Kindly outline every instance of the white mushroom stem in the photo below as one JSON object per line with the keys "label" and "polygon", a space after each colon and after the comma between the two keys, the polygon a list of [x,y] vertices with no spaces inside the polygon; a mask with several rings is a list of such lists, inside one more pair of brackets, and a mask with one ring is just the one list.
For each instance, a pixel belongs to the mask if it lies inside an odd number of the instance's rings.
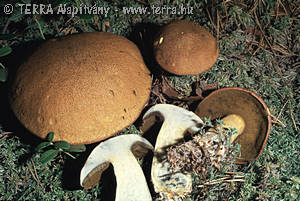
{"label": "white mushroom stem", "polygon": [[[145,139],[140,136],[133,134],[128,135],[123,135],[112,138],[99,144],[91,153],[81,171],[80,179],[80,183],[84,188],[89,188],[98,183],[102,173],[108,166],[107,163],[112,163],[117,183],[115,201],[151,201],[152,199],[142,170],[135,157],[135,155],[141,156],[145,154],[147,149],[153,149],[152,145]],[[135,146],[136,150],[132,150]]]}
{"label": "white mushroom stem", "polygon": [[116,196],[115,201],[126,201],[133,200],[137,201],[146,200],[152,200],[143,172],[140,166],[137,162],[133,154],[127,153],[128,154],[123,153],[117,154],[124,159],[121,160],[117,159],[111,162],[114,167],[114,172],[116,177],[117,185],[116,192]]}
{"label": "white mushroom stem", "polygon": [[153,119],[156,116],[160,117],[163,123],[156,140],[154,156],[152,164],[151,174],[152,182],[154,186],[154,190],[158,193],[163,192],[167,194],[170,193],[174,193],[178,195],[181,195],[190,193],[192,189],[192,178],[190,174],[178,173],[173,173],[170,169],[170,165],[166,158],[166,148],[172,145],[176,144],[183,139],[187,131],[194,133],[200,130],[201,126],[203,123],[201,119],[197,115],[192,112],[180,107],[168,104],[157,104],[148,110],[145,114],[143,118],[146,129],[150,127],[149,125],[154,123]]}

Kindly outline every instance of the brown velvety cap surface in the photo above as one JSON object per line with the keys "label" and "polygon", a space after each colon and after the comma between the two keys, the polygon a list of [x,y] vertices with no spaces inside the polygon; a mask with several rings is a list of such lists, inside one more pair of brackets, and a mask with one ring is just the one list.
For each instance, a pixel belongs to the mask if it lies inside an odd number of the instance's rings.
{"label": "brown velvety cap surface", "polygon": [[230,114],[237,114],[241,116],[244,120],[246,124],[244,132],[238,137],[236,142],[241,145],[241,159],[236,162],[241,163],[253,160],[259,156],[262,152],[269,135],[271,123],[270,116],[266,105],[257,95],[250,91],[245,89],[239,88],[225,88],[213,92],[200,103],[197,108],[195,112],[201,118],[205,117],[213,119],[221,118]]}
{"label": "brown velvety cap surface", "polygon": [[216,61],[218,56],[218,48],[216,39],[212,36],[209,32],[199,25],[191,21],[183,20],[179,20],[164,26],[154,41],[154,53],[156,60],[162,68],[171,73],[179,75],[192,75],[201,73],[211,68]]}
{"label": "brown velvety cap surface", "polygon": [[12,109],[17,117],[24,126],[33,133],[43,138],[51,131],[55,132],[55,141],[64,140],[72,144],[87,144],[105,139],[133,123],[138,117],[148,100],[150,94],[151,82],[150,72],[145,65],[139,50],[134,44],[125,38],[109,33],[95,32],[89,33],[77,34],[59,39],[50,40],[44,43],[19,69],[11,92],[10,101]]}

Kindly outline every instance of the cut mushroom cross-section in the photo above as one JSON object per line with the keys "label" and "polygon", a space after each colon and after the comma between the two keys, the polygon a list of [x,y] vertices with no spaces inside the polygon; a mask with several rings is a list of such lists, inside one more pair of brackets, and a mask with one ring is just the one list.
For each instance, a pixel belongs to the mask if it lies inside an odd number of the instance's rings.
{"label": "cut mushroom cross-section", "polygon": [[170,169],[170,165],[166,158],[167,157],[166,150],[168,147],[177,143],[184,138],[184,135],[188,132],[192,134],[200,130],[201,126],[203,123],[201,119],[197,115],[192,112],[180,107],[168,104],[157,104],[148,110],[143,117],[144,123],[142,127],[142,131],[148,130],[155,122],[155,117],[159,117],[163,122],[162,126],[157,137],[154,155],[152,164],[151,175],[152,182],[154,186],[154,190],[158,193],[164,194],[166,195],[170,194],[179,195],[184,195],[190,193],[192,189],[192,178],[190,174],[180,173],[175,173]]}
{"label": "cut mushroom cross-section", "polygon": [[107,169],[110,163],[113,165],[117,183],[115,201],[151,201],[152,199],[142,170],[135,157],[141,157],[145,155],[148,150],[152,150],[153,146],[145,139],[139,135],[131,134],[126,135],[121,135],[107,140],[99,144],[91,153],[81,171],[80,180],[80,184],[86,189],[92,188],[94,186],[99,182],[103,171]]}

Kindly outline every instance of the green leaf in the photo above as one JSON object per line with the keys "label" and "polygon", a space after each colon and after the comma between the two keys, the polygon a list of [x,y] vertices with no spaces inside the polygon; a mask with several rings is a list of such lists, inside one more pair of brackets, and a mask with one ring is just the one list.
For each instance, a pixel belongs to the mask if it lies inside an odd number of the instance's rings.
{"label": "green leaf", "polygon": [[13,34],[0,34],[0,40],[10,40],[15,38],[17,36]]}
{"label": "green leaf", "polygon": [[69,149],[68,149],[65,151],[72,152],[85,152],[86,151],[86,147],[83,143],[82,145],[71,145]]}
{"label": "green leaf", "polygon": [[70,144],[68,142],[64,141],[58,141],[54,143],[54,146],[58,148],[63,149],[65,150],[70,148]]}
{"label": "green leaf", "polygon": [[54,132],[49,132],[47,135],[46,140],[51,141],[53,141],[54,137]]}
{"label": "green leaf", "polygon": [[11,53],[12,52],[12,48],[7,46],[8,47],[4,47],[0,48],[0,57],[3,57]]}
{"label": "green leaf", "polygon": [[5,68],[0,67],[0,82],[6,82],[8,76],[8,72],[7,71]]}
{"label": "green leaf", "polygon": [[51,149],[47,151],[42,154],[40,160],[42,163],[47,163],[52,160],[58,155],[59,151],[54,149]]}
{"label": "green leaf", "polygon": [[36,151],[40,151],[45,148],[51,145],[53,143],[51,142],[44,142],[40,143],[36,148]]}

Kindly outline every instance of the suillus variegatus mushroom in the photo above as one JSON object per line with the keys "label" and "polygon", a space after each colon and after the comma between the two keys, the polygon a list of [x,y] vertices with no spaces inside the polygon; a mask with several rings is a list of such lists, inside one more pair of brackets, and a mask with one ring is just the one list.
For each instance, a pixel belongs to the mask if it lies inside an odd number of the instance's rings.
{"label": "suillus variegatus mushroom", "polygon": [[55,131],[54,141],[64,140],[72,144],[87,144],[99,141],[107,138],[133,123],[137,118],[149,99],[151,84],[150,72],[145,65],[140,52],[136,45],[125,38],[111,33],[100,32],[77,34],[47,41],[38,48],[18,70],[10,95],[10,101],[11,107],[16,116],[25,127],[34,134],[44,139],[49,131]]}
{"label": "suillus variegatus mushroom", "polygon": [[165,70],[171,73],[178,75],[193,75],[201,73],[211,68],[216,61],[218,56],[218,47],[216,39],[204,28],[198,24],[194,22],[186,20],[179,20],[163,26],[157,35],[154,41],[154,55],[156,60],[161,67]]}

